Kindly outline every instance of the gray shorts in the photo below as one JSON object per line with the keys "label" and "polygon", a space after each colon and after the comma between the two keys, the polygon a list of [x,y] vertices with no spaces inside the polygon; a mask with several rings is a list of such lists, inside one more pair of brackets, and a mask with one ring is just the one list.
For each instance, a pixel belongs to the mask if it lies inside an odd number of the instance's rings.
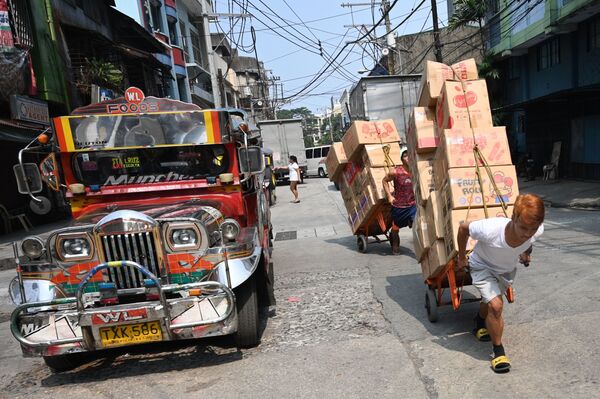
{"label": "gray shorts", "polygon": [[473,284],[479,290],[483,303],[489,303],[494,298],[498,296],[502,296],[510,286],[512,286],[516,273],[516,267],[512,272],[499,274],[488,268],[478,268],[471,265],[470,272]]}

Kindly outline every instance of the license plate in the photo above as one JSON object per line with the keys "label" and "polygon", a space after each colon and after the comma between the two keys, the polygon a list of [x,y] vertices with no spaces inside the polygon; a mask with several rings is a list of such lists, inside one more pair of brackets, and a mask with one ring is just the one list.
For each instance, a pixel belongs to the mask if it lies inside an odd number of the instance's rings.
{"label": "license plate", "polygon": [[103,347],[109,347],[157,341],[161,341],[162,337],[160,323],[157,321],[150,321],[152,322],[106,327],[100,328],[100,335]]}

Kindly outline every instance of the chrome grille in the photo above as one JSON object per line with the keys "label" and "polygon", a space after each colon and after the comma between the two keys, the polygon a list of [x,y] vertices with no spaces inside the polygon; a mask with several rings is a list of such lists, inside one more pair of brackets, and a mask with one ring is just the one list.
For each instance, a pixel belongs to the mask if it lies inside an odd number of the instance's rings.
{"label": "chrome grille", "polygon": [[[116,261],[127,260],[136,262],[150,271],[156,276],[160,278],[160,270],[155,242],[152,232],[144,232],[140,233],[111,235],[101,237],[104,254],[106,261]],[[143,282],[144,278],[140,272],[132,268],[126,267],[111,268],[107,271],[109,282],[114,282],[118,288],[135,288],[144,286]]]}

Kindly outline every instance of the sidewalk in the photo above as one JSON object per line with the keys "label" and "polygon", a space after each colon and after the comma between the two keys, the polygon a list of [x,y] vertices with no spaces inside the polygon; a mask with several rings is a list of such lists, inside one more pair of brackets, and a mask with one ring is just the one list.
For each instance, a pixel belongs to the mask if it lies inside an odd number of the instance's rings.
{"label": "sidewalk", "polygon": [[521,193],[531,193],[539,195],[546,203],[549,207],[575,208],[593,210],[600,210],[600,181],[585,181],[571,180],[543,181],[540,177],[532,181],[526,181],[520,178],[519,181],[519,188]]}

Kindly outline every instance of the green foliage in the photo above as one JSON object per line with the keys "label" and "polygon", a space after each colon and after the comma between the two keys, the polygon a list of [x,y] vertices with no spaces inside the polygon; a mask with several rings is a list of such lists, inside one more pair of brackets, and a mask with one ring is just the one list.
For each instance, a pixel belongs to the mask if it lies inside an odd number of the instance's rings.
{"label": "green foliage", "polygon": [[487,10],[487,6],[486,1],[480,0],[458,0],[454,2],[455,12],[448,22],[448,26],[450,30],[454,30],[473,22],[479,23],[480,27]]}
{"label": "green foliage", "polygon": [[486,56],[478,66],[478,71],[479,75],[487,79],[491,79],[495,80],[500,79],[500,71],[495,65],[491,56]]}
{"label": "green foliage", "polygon": [[314,117],[313,113],[308,108],[304,107],[298,107],[300,108],[288,109],[281,109],[277,111],[277,119],[290,119],[299,117],[304,119],[305,118],[310,118]]}
{"label": "green foliage", "polygon": [[[333,138],[335,142],[340,141],[344,133],[342,123],[342,117],[339,113],[338,115],[333,115],[331,119],[331,123],[333,126]],[[318,145],[326,145],[331,144],[331,136],[329,128],[329,118],[326,118],[322,126],[323,135]]]}
{"label": "green foliage", "polygon": [[80,71],[80,77],[77,83],[78,88],[85,93],[89,93],[91,89],[91,85],[94,84],[114,90],[120,91],[123,81],[123,74],[122,70],[111,62],[95,58],[85,58],[86,64]]}

